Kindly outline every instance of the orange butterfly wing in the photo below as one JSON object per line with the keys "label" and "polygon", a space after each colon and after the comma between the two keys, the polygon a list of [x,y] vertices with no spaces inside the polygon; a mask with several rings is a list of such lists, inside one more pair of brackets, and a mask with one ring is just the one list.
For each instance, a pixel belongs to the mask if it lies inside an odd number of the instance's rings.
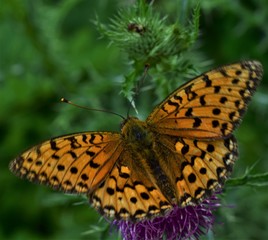
{"label": "orange butterfly wing", "polygon": [[[113,218],[137,221],[154,216],[162,214],[173,207],[172,206],[161,192],[161,190],[145,177],[141,178],[136,176],[136,170],[132,169],[128,166],[124,166],[118,164],[112,171],[104,182],[92,194],[90,198],[92,206],[99,210],[100,213]],[[131,156],[122,156],[123,159],[128,159],[131,161],[134,159],[128,158]],[[118,162],[121,162],[120,158]]]}
{"label": "orange butterfly wing", "polygon": [[115,217],[119,219],[128,219],[137,220],[156,215],[164,212],[172,207],[163,195],[158,187],[153,184],[150,180],[142,178],[136,174],[136,170],[131,166],[133,162],[133,155],[130,154],[120,134],[108,132],[86,132],[58,137],[42,143],[28,150],[11,162],[10,167],[11,171],[20,177],[25,178],[33,182],[48,185],[54,189],[70,193],[87,194],[93,207],[97,209],[100,213],[109,217]]}
{"label": "orange butterfly wing", "polygon": [[235,138],[232,136],[225,139],[204,141],[165,135],[159,135],[159,141],[157,141],[157,147],[155,148],[161,158],[160,164],[164,170],[165,169],[168,176],[171,176],[172,182],[176,191],[176,200],[172,203],[180,206],[195,205],[202,201],[213,192],[220,188],[230,174],[234,163],[238,156],[238,151]]}
{"label": "orange butterfly wing", "polygon": [[256,61],[245,61],[243,62],[224,66],[205,73],[194,79],[188,82],[175,91],[159,105],[158,105],[147,119],[148,123],[153,125],[157,132],[177,136],[198,139],[208,138],[209,139],[217,139],[228,136],[232,133],[239,123],[246,109],[247,105],[262,77],[263,71],[261,64]]}
{"label": "orange butterfly wing", "polygon": [[157,149],[166,148],[165,152],[169,152],[173,159],[173,163],[163,156],[162,158],[173,171],[169,175],[173,175],[176,182],[178,203],[183,206],[200,202],[208,195],[222,186],[226,178],[230,175],[234,163],[238,156],[238,150],[236,141],[232,134],[233,130],[237,127],[247,107],[247,105],[262,77],[263,71],[260,63],[256,61],[247,61],[221,67],[203,74],[196,78],[188,82],[175,91],[159,105],[154,110],[147,119],[148,124],[159,140]]}
{"label": "orange butterfly wing", "polygon": [[121,143],[120,134],[107,132],[87,132],[83,133],[68,135],[52,139],[34,147],[28,150],[11,162],[10,167],[12,172],[21,177],[26,178],[31,181],[48,185],[57,190],[72,193],[87,193],[93,191],[108,175],[113,168],[123,149]]}

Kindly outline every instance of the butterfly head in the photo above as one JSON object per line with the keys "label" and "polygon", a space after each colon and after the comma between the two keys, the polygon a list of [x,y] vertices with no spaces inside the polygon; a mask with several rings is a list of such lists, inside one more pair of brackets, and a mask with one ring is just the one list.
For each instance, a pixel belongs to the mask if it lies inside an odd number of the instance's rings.
{"label": "butterfly head", "polygon": [[121,134],[124,139],[129,143],[137,143],[137,145],[142,146],[151,146],[152,142],[152,138],[150,132],[149,130],[148,132],[148,127],[146,123],[147,122],[142,121],[135,117],[130,117],[128,118],[122,122],[121,129]]}

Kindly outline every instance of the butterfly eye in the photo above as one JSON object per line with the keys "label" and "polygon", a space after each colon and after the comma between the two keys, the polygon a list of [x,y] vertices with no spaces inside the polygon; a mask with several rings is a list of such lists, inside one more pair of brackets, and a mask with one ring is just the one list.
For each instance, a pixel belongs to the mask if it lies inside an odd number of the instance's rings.
{"label": "butterfly eye", "polygon": [[134,135],[136,140],[139,141],[143,141],[146,137],[146,133],[139,128],[140,129],[134,129]]}

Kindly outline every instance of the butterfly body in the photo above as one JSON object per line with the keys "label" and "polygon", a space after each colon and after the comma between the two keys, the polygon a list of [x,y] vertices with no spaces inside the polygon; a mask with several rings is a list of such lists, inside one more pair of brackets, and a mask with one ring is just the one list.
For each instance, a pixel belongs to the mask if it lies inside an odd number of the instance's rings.
{"label": "butterfly body", "polygon": [[175,205],[182,207],[199,203],[222,186],[230,174],[234,164],[238,157],[238,148],[233,132],[240,122],[245,112],[247,105],[262,77],[263,71],[261,64],[256,61],[245,61],[238,63],[224,66],[202,74],[198,77],[186,83],[172,93],[161,103],[157,106],[144,122],[134,117],[129,117],[123,121],[120,133],[108,132],[86,132],[57,137],[42,143],[26,151],[11,162],[10,169],[17,175],[31,181],[47,185],[57,190],[72,193],[87,195],[93,207],[105,216],[120,219],[137,221],[163,214]]}
{"label": "butterfly body", "polygon": [[136,118],[128,118],[122,130],[123,142],[127,145],[124,149],[129,149],[130,158],[131,160],[126,163],[131,169],[136,170],[140,176],[137,178],[141,179],[145,176],[150,179],[151,183],[154,187],[158,187],[167,199],[175,204],[177,199],[175,188],[175,182],[171,179],[170,175],[171,171],[167,166],[164,155],[169,156],[171,151],[175,154],[175,149],[173,144],[173,150],[161,147],[157,139],[161,138],[157,132],[158,131],[153,131],[153,128],[145,122],[140,120]]}

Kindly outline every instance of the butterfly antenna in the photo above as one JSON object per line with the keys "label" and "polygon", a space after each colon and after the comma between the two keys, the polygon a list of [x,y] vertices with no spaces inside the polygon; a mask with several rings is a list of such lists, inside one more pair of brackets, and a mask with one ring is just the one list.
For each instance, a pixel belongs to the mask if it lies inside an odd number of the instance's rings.
{"label": "butterfly antenna", "polygon": [[148,63],[146,63],[144,67],[143,75],[142,75],[140,80],[137,83],[135,87],[134,95],[133,96],[131,100],[130,99],[130,104],[128,108],[127,116],[129,117],[129,114],[131,106],[133,106],[137,113],[137,111],[135,106],[135,102],[138,95],[142,86],[143,86],[145,78],[146,78],[148,71],[150,67],[150,64]]}
{"label": "butterfly antenna", "polygon": [[102,109],[96,109],[83,106],[79,105],[76,104],[64,98],[61,98],[60,102],[61,100],[61,102],[69,104],[79,108],[84,109],[91,111],[95,111],[107,113],[115,115],[120,117],[124,120],[125,120],[125,116],[124,118],[123,116],[119,114],[108,110]]}

